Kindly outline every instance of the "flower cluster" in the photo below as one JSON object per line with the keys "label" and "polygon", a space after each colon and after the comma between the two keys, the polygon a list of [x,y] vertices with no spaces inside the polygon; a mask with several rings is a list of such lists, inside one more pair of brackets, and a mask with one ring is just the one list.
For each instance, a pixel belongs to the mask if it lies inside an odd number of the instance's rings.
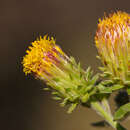
{"label": "flower cluster", "polygon": [[130,103],[127,104],[128,100],[117,110],[113,117],[107,100],[112,92],[122,89],[127,90],[127,98],[130,93],[130,15],[124,12],[118,12],[111,14],[107,17],[106,15],[102,20],[100,18],[99,21],[98,28],[96,32],[95,41],[99,53],[99,57],[101,60],[104,66],[99,68],[103,71],[102,77],[103,76],[100,80],[98,75],[93,76],[90,67],[86,71],[81,68],[80,63],[76,63],[75,59],[73,57],[67,56],[57,44],[55,39],[46,35],[43,37],[41,37],[32,43],[32,44],[26,52],[26,54],[23,58],[22,65],[23,63],[23,70],[27,76],[27,74],[32,74],[35,78],[39,79],[47,84],[48,86],[45,90],[51,90],[54,97],[53,98],[57,100],[62,100],[61,105],[64,106],[69,104],[69,108],[68,112],[71,113],[79,103],[84,106],[90,107],[96,111],[100,115],[114,128],[118,130],[127,130],[119,124],[116,120],[123,118],[126,114],[130,112]]}
{"label": "flower cluster", "polygon": [[99,19],[98,29],[97,30],[95,38],[96,46],[98,50],[100,57],[106,69],[112,77],[113,78],[115,77],[121,79],[119,80],[125,81],[129,79],[130,67],[130,15],[124,12],[120,12],[114,13],[109,15],[109,17],[104,17],[104,19],[103,20]]}

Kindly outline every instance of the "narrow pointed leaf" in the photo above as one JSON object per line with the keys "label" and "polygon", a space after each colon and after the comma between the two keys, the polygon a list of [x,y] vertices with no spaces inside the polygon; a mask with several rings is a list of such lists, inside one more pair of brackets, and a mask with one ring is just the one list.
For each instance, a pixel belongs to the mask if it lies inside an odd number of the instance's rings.
{"label": "narrow pointed leaf", "polygon": [[122,118],[129,112],[130,112],[130,103],[129,103],[127,104],[126,104],[122,106],[115,112],[114,117],[115,120],[118,120]]}
{"label": "narrow pointed leaf", "polygon": [[128,87],[127,90],[127,94],[130,95],[130,87]]}
{"label": "narrow pointed leaf", "polygon": [[120,89],[124,87],[125,86],[119,85],[115,85],[111,87],[105,87],[100,90],[101,93],[111,93],[113,91],[119,90]]}
{"label": "narrow pointed leaf", "polygon": [[77,103],[73,104],[69,107],[69,108],[67,112],[68,113],[70,114],[70,112],[71,114],[76,107],[77,105]]}

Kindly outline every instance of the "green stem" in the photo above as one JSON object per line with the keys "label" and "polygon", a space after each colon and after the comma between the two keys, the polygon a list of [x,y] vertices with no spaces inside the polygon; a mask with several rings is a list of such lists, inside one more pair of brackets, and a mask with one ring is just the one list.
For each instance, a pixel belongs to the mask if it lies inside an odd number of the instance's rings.
{"label": "green stem", "polygon": [[98,113],[103,117],[104,117],[107,122],[114,128],[116,128],[117,123],[114,121],[113,120],[112,116],[107,112],[106,112],[99,102],[91,102],[91,105],[94,110],[96,110],[97,114]]}
{"label": "green stem", "polygon": [[107,99],[104,97],[101,102],[105,109],[105,111],[106,111],[112,116],[111,110]]}
{"label": "green stem", "polygon": [[91,107],[100,115],[111,125],[114,129],[119,130],[127,130],[120,125],[120,124],[113,120],[113,117],[110,112],[106,111],[100,102],[94,101],[95,102],[91,102]]}

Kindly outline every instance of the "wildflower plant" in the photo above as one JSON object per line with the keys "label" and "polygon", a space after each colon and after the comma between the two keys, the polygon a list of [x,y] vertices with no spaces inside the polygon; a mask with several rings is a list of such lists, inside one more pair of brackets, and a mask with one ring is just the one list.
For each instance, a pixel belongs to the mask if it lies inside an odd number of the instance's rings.
{"label": "wildflower plant", "polygon": [[93,76],[92,71],[89,66],[85,71],[80,65],[80,63],[77,63],[74,58],[65,54],[62,50],[56,43],[56,39],[47,35],[39,38],[35,41],[32,44],[26,52],[22,62],[23,66],[23,70],[27,76],[27,74],[32,74],[35,78],[40,80],[44,82],[48,85],[48,88],[43,88],[46,90],[51,90],[54,100],[61,100],[61,106],[69,105],[68,113],[71,113],[78,105],[82,105],[86,107],[92,108],[94,110],[106,120],[114,129],[121,130],[125,130],[125,128],[120,125],[118,120],[124,117],[130,110],[130,103],[124,104],[115,112],[114,116],[112,115],[108,101],[108,99],[113,91],[118,91],[123,88],[126,91],[128,96],[130,93],[130,15],[124,12],[119,11],[119,12],[114,13],[104,17],[103,20],[99,19],[98,28],[96,32],[95,40],[96,46],[98,50],[99,55],[98,57],[101,61],[103,63],[103,67],[100,67],[100,71],[101,69],[103,73],[94,75]]}

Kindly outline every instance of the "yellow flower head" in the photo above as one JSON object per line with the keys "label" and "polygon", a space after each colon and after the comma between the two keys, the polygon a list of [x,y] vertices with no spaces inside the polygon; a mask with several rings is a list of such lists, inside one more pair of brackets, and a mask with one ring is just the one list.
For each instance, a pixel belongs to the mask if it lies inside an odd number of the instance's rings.
{"label": "yellow flower head", "polygon": [[109,17],[104,16],[103,20],[99,19],[98,29],[97,30],[95,38],[96,46],[98,50],[100,57],[103,63],[106,67],[112,74],[114,76],[119,77],[123,80],[125,80],[127,77],[128,71],[130,71],[130,15],[124,12],[120,12],[114,13],[109,15]]}
{"label": "yellow flower head", "polygon": [[26,50],[27,55],[24,56],[23,61],[24,70],[23,70],[25,73],[26,74],[32,73],[39,77],[39,76],[48,75],[52,75],[51,69],[55,66],[54,65],[58,66],[59,62],[63,62],[63,58],[64,60],[66,57],[66,56],[62,50],[61,51],[60,47],[55,44],[55,41],[53,37],[49,38],[51,37],[44,36],[43,39],[41,36],[40,39],[36,40],[37,41],[32,42],[32,47],[31,45],[27,51]]}

